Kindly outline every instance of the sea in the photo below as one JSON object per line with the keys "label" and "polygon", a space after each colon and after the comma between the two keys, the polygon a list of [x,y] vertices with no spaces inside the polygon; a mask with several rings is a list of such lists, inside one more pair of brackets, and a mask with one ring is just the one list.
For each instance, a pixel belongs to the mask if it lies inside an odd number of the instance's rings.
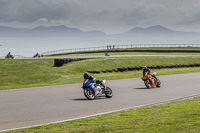
{"label": "sea", "polygon": [[174,44],[200,44],[200,38],[0,38],[0,58],[4,58],[8,53],[8,52],[12,52],[10,53],[16,57],[14,58],[32,57],[37,53],[41,54],[41,53],[50,51],[68,49],[82,48],[95,47],[100,47],[110,45],[128,45],[149,44],[156,44],[154,45],[163,44],[169,45]]}

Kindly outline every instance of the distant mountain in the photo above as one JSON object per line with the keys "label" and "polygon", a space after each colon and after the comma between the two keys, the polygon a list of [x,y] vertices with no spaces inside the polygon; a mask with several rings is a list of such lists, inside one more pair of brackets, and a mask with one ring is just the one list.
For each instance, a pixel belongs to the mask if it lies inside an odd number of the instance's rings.
{"label": "distant mountain", "polygon": [[139,38],[186,38],[184,37],[189,38],[195,37],[193,38],[200,37],[200,33],[192,32],[185,32],[172,30],[159,25],[154,25],[156,26],[151,26],[146,28],[142,28],[138,27],[132,29],[126,32],[118,34],[113,35],[113,36],[118,37],[122,37]]}
{"label": "distant mountain", "polygon": [[4,26],[0,26],[0,37],[62,37],[71,38],[86,37],[104,37],[105,35],[106,34],[100,31],[89,31],[85,32],[79,29],[75,28],[70,28],[62,25],[60,26],[48,26],[50,27],[39,26],[35,28],[31,29],[27,28],[13,28]]}
{"label": "distant mountain", "polygon": [[24,32],[25,32],[30,29],[22,28],[13,28],[5,26],[0,26],[0,37],[17,37],[24,36]]}
{"label": "distant mountain", "polygon": [[75,38],[123,38],[195,38],[200,37],[200,33],[192,32],[185,32],[172,30],[159,25],[152,26],[145,28],[136,27],[126,32],[118,34],[107,35],[104,33],[100,31],[85,31],[79,30],[81,29],[67,27],[63,25],[59,25],[61,26],[48,26],[50,27],[39,26],[35,28],[32,29],[28,28],[13,28],[5,26],[0,26],[0,37],[56,37]]}

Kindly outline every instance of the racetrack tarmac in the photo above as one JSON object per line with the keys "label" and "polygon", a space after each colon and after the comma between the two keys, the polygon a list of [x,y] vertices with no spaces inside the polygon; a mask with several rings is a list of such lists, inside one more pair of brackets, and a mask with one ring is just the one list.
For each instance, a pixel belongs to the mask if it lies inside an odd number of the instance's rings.
{"label": "racetrack tarmac", "polygon": [[113,97],[110,99],[105,98],[101,98],[94,100],[87,100],[84,96],[83,91],[81,87],[83,83],[75,84],[61,85],[53,86],[39,87],[19,89],[9,90],[0,90],[0,131],[4,131],[46,124],[53,123],[61,122],[79,118],[102,114],[109,112],[113,112],[148,105],[164,102],[181,98],[188,97],[200,94],[200,72],[196,72],[198,73],[181,74],[161,76],[158,76],[162,83],[160,88],[145,89],[146,88],[143,82],[140,78],[125,79],[119,80],[113,80],[107,81],[107,85],[113,90]]}
{"label": "racetrack tarmac", "polygon": [[112,55],[108,56],[102,55],[92,55],[80,56],[76,55],[78,56],[61,56],[49,57],[33,58],[32,57],[30,58],[26,57],[28,58],[15,58],[18,59],[56,59],[71,58],[103,58],[118,57],[139,57],[137,56],[146,57],[199,57],[200,55]]}

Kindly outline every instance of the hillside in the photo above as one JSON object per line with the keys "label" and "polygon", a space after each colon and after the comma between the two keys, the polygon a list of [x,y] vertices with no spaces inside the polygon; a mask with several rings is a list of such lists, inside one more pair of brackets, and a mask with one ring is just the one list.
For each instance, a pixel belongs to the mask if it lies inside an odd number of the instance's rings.
{"label": "hillside", "polygon": [[176,31],[159,25],[151,26],[146,28],[136,27],[128,31],[123,33],[115,34],[108,35],[101,31],[83,31],[77,28],[72,28],[62,25],[58,26],[48,26],[50,27],[39,26],[32,29],[28,28],[15,28],[3,26],[0,26],[0,37],[56,37],[75,38],[196,38],[200,37],[200,33],[194,32],[188,32]]}

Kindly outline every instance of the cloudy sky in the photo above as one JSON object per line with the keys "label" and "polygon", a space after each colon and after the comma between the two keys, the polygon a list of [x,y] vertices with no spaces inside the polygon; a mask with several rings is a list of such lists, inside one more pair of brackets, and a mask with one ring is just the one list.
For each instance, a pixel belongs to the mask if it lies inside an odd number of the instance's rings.
{"label": "cloudy sky", "polygon": [[160,25],[165,26],[172,29],[184,31],[195,31],[200,32],[200,0],[0,0],[0,26],[23,27],[29,28],[33,28],[40,25],[46,26],[50,26],[63,25],[70,27],[78,28],[84,31],[95,30],[100,30],[108,34],[115,33],[123,32],[131,29],[135,27],[146,27],[154,25]]}

